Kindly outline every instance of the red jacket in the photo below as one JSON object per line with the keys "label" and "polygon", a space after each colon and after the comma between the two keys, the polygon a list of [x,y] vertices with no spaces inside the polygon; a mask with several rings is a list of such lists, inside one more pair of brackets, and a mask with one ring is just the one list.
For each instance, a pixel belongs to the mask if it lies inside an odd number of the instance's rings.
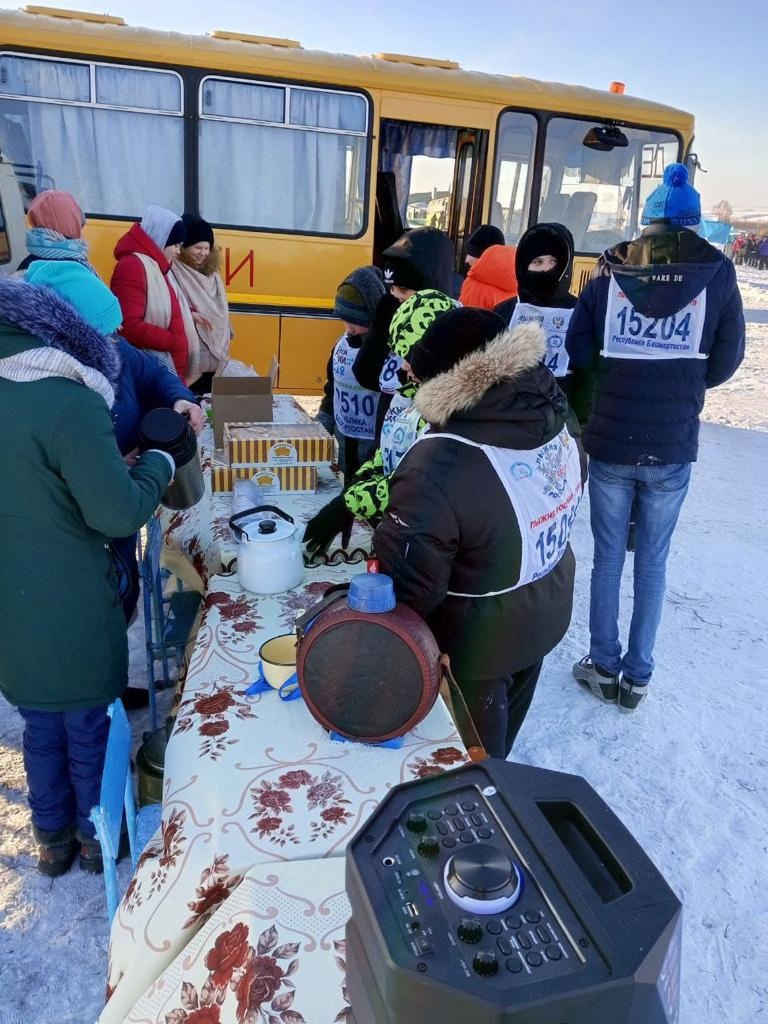
{"label": "red jacket", "polygon": [[118,240],[114,252],[117,261],[109,286],[119,301],[123,316],[122,335],[133,345],[139,348],[169,352],[180,377],[185,380],[188,357],[188,343],[181,311],[177,297],[172,287],[167,283],[171,302],[171,317],[168,329],[145,322],[145,317],[147,302],[147,283],[145,270],[140,259],[133,254],[141,253],[153,259],[158,265],[163,275],[167,275],[170,265],[163,253],[138,223],[134,223],[128,232]]}
{"label": "red jacket", "polygon": [[485,250],[478,260],[470,269],[462,287],[459,299],[462,305],[479,308],[491,309],[500,302],[518,295],[518,288],[515,269],[516,246],[494,245]]}

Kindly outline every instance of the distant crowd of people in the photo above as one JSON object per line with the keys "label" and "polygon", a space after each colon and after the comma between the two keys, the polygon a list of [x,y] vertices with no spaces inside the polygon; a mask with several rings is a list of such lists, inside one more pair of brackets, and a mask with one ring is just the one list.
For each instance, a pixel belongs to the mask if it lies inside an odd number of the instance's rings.
{"label": "distant crowd of people", "polygon": [[745,232],[738,235],[732,244],[733,260],[735,264],[768,271],[768,234],[759,237],[756,233],[749,234]]}
{"label": "distant crowd of people", "polygon": [[[370,522],[379,569],[392,577],[398,598],[424,617],[450,662],[482,742],[491,756],[506,758],[528,712],[545,660],[570,627],[576,569],[570,538],[587,479],[594,546],[587,653],[573,667],[574,678],[593,697],[632,713],[645,698],[655,669],[653,652],[664,601],[666,560],[698,450],[699,417],[706,389],[730,379],[744,357],[745,325],[733,263],[697,234],[702,208],[683,165],[673,163],[644,205],[641,236],[605,252],[578,301],[570,292],[575,242],[562,223],[535,224],[511,247],[497,228],[482,224],[468,240],[466,277],[456,277],[454,244],[443,231],[427,226],[407,232],[383,253],[383,267],[357,267],[337,288],[334,310],[344,329],[330,355],[320,420],[336,434],[344,467],[344,489],[306,525],[306,554],[320,558],[340,533],[344,542],[355,518]],[[52,877],[67,871],[78,855],[84,871],[101,871],[101,854],[88,813],[98,800],[108,725],[107,705],[121,693],[127,698],[127,625],[137,600],[135,533],[151,516],[176,469],[163,451],[136,452],[142,411],[164,404],[185,415],[199,432],[205,420],[197,398],[227,354],[231,333],[212,227],[198,217],[151,206],[117,243],[110,292],[89,262],[80,207],[67,193],[49,191],[30,204],[29,256],[16,279],[0,279],[0,474],[7,492],[0,514],[0,690],[24,718],[24,759],[40,872]],[[626,646],[619,637],[619,592],[632,516],[636,523],[633,608]]]}

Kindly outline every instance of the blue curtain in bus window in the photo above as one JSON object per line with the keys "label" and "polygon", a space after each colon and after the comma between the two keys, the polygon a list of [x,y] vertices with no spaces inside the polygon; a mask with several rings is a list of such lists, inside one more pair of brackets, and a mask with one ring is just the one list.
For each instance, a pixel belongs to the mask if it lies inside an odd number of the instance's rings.
{"label": "blue curtain in bus window", "polygon": [[[31,59],[3,58],[0,62],[0,146],[14,164],[25,191],[30,195],[48,188],[70,190],[87,213],[137,217],[150,202],[174,208],[183,207],[183,118],[149,111],[167,109],[176,95],[176,109],[180,110],[181,96],[177,76],[148,72],[130,69],[124,78],[125,69],[99,68],[102,100],[105,93],[124,105],[148,109],[146,114],[96,105],[80,106],[77,101],[91,102],[89,66]],[[73,105],[60,105],[54,98],[76,96]],[[35,97],[34,102],[7,98],[8,94]]]}
{"label": "blue curtain in bus window", "polygon": [[413,156],[424,156],[438,158],[455,157],[458,129],[448,127],[389,121],[383,122],[380,150],[379,166],[381,171],[390,171],[394,173],[400,212],[404,223],[407,223],[407,213]]}

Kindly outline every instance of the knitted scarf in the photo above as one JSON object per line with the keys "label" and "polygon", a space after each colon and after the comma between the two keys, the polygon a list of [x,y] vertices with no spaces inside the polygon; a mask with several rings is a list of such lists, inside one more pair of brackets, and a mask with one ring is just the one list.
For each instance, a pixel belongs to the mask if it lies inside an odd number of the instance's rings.
{"label": "knitted scarf", "polygon": [[71,239],[52,229],[41,227],[29,228],[26,234],[26,246],[29,253],[37,258],[49,260],[74,260],[86,264],[91,269],[88,259],[88,245],[83,239]]}
{"label": "knitted scarf", "polygon": [[112,387],[106,377],[99,370],[86,366],[67,353],[50,347],[23,350],[11,356],[0,359],[0,378],[16,382],[32,382],[48,378],[65,378],[79,382],[99,394],[110,409],[114,403],[115,395]]}

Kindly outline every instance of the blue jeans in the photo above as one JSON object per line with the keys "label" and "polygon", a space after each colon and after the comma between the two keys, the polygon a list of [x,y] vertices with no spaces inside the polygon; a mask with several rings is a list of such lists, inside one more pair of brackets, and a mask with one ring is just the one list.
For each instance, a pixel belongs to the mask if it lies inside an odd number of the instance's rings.
{"label": "blue jeans", "polygon": [[[665,589],[665,568],[672,537],[689,484],[691,464],[639,466],[608,464],[591,458],[589,476],[591,527],[594,540],[594,558],[591,582],[590,609],[590,657],[594,663],[613,674],[621,672],[628,678],[640,684],[649,682],[654,668],[653,647],[661,616]],[[623,657],[618,628],[620,584],[625,557],[630,512],[634,500],[636,507],[636,548],[634,558],[634,601],[627,650]]]}
{"label": "blue jeans", "polygon": [[75,824],[82,835],[93,838],[95,831],[88,817],[93,807],[99,803],[103,767],[109,728],[107,706],[61,712],[18,709],[24,720],[23,751],[32,821],[38,829],[52,832]]}

